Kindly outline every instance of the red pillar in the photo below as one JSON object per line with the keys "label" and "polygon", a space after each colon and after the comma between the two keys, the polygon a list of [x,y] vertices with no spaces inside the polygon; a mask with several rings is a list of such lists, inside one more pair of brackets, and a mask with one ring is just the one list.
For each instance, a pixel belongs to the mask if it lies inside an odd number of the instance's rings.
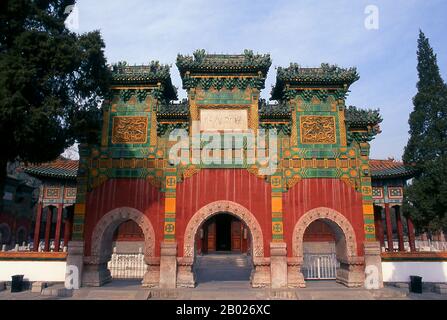
{"label": "red pillar", "polygon": [[33,246],[33,250],[37,252],[38,250],[40,239],[40,230],[42,215],[42,211],[43,211],[41,202],[39,202],[37,206],[36,219],[35,224],[34,235]]}
{"label": "red pillar", "polygon": [[395,213],[397,226],[398,240],[398,250],[401,251],[405,251],[404,246],[404,240],[403,227],[400,210],[400,206],[395,206]]}
{"label": "red pillar", "polygon": [[67,207],[67,214],[64,225],[64,246],[67,246],[69,241],[71,240],[72,223],[73,219],[73,214],[72,210],[73,206],[69,207]]}
{"label": "red pillar", "polygon": [[61,232],[62,218],[63,208],[63,204],[58,204],[57,215],[57,219],[55,235],[55,251],[58,252],[60,247],[60,240]]}
{"label": "red pillar", "polygon": [[387,236],[388,248],[389,252],[393,252],[393,236],[391,219],[389,207],[389,203],[385,203],[385,210],[386,222]]}
{"label": "red pillar", "polygon": [[47,252],[50,250],[50,237],[52,218],[52,207],[48,207],[48,209],[46,219],[45,238],[45,242],[44,251]]}
{"label": "red pillar", "polygon": [[409,216],[407,219],[408,233],[410,249],[412,252],[416,251],[415,240],[415,232],[413,222],[411,218]]}
{"label": "red pillar", "polygon": [[376,230],[376,237],[380,242],[381,247],[383,247],[385,246],[384,239],[384,233],[382,220],[382,216],[381,212],[382,208],[374,205],[375,228]]}

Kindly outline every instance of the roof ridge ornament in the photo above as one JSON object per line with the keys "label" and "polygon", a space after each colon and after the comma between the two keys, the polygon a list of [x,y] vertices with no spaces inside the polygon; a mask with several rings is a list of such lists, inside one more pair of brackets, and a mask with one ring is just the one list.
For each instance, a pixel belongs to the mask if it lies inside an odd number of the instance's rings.
{"label": "roof ridge ornament", "polygon": [[253,50],[245,49],[242,54],[212,54],[208,53],[203,49],[197,49],[192,55],[184,55],[178,54],[176,64],[180,72],[183,82],[187,76],[191,76],[195,73],[200,75],[209,74],[213,76],[217,74],[244,74],[257,75],[260,77],[266,77],[268,70],[271,65],[271,59],[269,54],[254,54]]}
{"label": "roof ridge ornament", "polygon": [[205,49],[198,49],[193,52],[194,60],[197,62],[201,63],[205,57],[206,53]]}

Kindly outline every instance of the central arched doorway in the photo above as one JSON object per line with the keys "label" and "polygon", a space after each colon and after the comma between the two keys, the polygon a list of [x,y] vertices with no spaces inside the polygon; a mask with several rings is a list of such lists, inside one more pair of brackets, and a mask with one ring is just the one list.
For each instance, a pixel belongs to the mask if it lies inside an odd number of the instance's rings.
{"label": "central arched doorway", "polygon": [[220,212],[205,220],[196,235],[196,242],[197,254],[196,261],[194,265],[194,271],[198,285],[218,281],[244,281],[249,282],[253,266],[251,247],[251,237],[249,229],[242,220],[228,212]]}
{"label": "central arched doorway", "polygon": [[[255,216],[245,207],[237,203],[226,200],[220,200],[208,204],[198,210],[191,218],[185,230],[183,248],[183,257],[179,259],[177,283],[177,287],[194,287],[197,283],[197,268],[200,264],[200,257],[204,257],[210,255],[209,250],[205,255],[202,250],[203,240],[206,231],[202,227],[208,227],[212,218],[221,214],[229,215],[239,220],[244,227],[246,238],[246,252],[240,252],[235,254],[245,255],[252,266],[249,279],[252,287],[265,287],[270,285],[270,272],[269,267],[265,261],[264,252],[264,240],[261,227]],[[221,252],[232,253],[226,250]],[[243,248],[243,242],[240,247]],[[244,237],[244,233],[240,236]],[[234,248],[238,247],[235,244]]]}
{"label": "central arched doorway", "polygon": [[199,254],[224,253],[248,253],[250,241],[249,230],[245,223],[236,217],[227,212],[221,212],[205,221],[199,231],[199,238],[197,244],[197,249]]}

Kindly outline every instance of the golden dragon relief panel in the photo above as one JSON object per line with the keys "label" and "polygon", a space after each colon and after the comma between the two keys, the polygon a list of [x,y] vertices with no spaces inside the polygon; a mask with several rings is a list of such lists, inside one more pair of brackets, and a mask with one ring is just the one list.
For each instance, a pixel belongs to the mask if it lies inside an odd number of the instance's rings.
{"label": "golden dragon relief panel", "polygon": [[301,143],[306,144],[335,144],[336,142],[335,117],[331,116],[301,116],[300,121]]}
{"label": "golden dragon relief panel", "polygon": [[115,116],[113,119],[112,143],[117,144],[143,144],[147,142],[147,138],[148,118],[145,116]]}

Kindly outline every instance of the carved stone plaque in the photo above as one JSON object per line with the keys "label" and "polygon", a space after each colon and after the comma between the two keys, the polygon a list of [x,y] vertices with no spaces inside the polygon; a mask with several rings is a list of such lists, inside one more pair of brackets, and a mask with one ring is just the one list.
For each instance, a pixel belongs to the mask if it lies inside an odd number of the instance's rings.
{"label": "carved stone plaque", "polygon": [[248,115],[246,109],[229,110],[231,109],[200,109],[200,130],[203,131],[231,130],[248,130]]}
{"label": "carved stone plaque", "polygon": [[335,117],[331,116],[301,116],[300,121],[301,143],[306,144],[335,144],[336,142]]}
{"label": "carved stone plaque", "polygon": [[146,143],[147,139],[148,118],[144,116],[114,116],[113,119],[112,144],[141,144]]}

